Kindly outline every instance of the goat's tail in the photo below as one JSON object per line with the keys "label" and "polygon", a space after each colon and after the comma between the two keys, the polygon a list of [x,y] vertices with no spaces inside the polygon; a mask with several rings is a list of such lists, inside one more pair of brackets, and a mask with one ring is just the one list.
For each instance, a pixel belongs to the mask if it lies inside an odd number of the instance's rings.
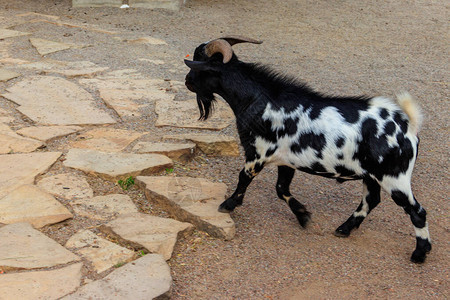
{"label": "goat's tail", "polygon": [[423,116],[419,107],[416,102],[410,94],[406,92],[397,95],[397,102],[401,109],[406,113],[409,118],[409,122],[408,131],[415,135],[417,135],[423,120]]}

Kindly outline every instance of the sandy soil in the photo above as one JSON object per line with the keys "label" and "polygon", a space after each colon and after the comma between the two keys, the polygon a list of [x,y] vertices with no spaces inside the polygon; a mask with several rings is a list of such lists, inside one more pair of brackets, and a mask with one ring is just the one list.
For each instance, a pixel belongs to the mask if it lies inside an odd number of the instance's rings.
{"label": "sandy soil", "polygon": [[[378,95],[393,96],[400,91],[407,90],[417,98],[425,114],[425,122],[420,133],[421,141],[419,156],[413,178],[413,189],[418,200],[427,210],[433,249],[422,266],[408,261],[415,242],[410,219],[383,192],[382,202],[351,237],[345,239],[334,237],[332,233],[354,210],[360,202],[362,187],[360,182],[339,183],[297,172],[292,185],[292,193],[312,211],[313,223],[306,229],[301,229],[287,206],[276,197],[275,188],[276,168],[268,167],[250,186],[243,205],[232,214],[237,226],[237,236],[231,241],[217,240],[199,232],[179,244],[170,263],[174,282],[173,299],[345,299],[349,298],[392,299],[449,299],[449,224],[448,56],[448,5],[443,1],[293,1],[191,1],[177,13],[160,10],[123,10],[112,8],[86,9],[71,9],[69,1],[1,1],[0,8],[3,13],[11,16],[1,22],[11,25],[15,14],[29,11],[60,16],[67,21],[98,25],[101,29],[119,32],[118,36],[125,39],[148,35],[166,40],[170,47],[164,49],[141,45],[132,46],[104,33],[40,23],[17,24],[13,29],[32,32],[42,38],[59,37],[61,41],[75,42],[93,45],[88,48],[58,52],[48,57],[63,60],[88,60],[115,70],[133,68],[149,76],[182,81],[188,70],[181,60],[200,43],[226,34],[239,34],[263,40],[263,45],[237,45],[234,50],[242,60],[269,64],[278,70],[297,76],[319,91],[337,95]],[[237,182],[238,173],[243,164],[243,158],[203,158],[188,164],[189,171],[175,167],[174,175],[201,176],[228,184],[230,193]],[[153,128],[154,116],[122,123],[116,127],[155,132],[155,136],[185,131],[181,129]],[[76,218],[65,225],[52,229],[69,233],[46,232],[62,243],[76,229],[87,226],[84,219]],[[36,61],[38,55],[24,42],[16,44],[15,57]],[[167,64],[155,67],[140,58],[163,59]],[[135,201],[148,206],[140,192],[131,190]],[[90,179],[99,195],[105,188],[98,179]],[[184,89],[179,89],[177,97],[193,97]],[[234,124],[222,132],[237,136]],[[16,124],[16,129],[27,125],[25,120]],[[48,146],[50,150],[64,147],[58,144]]]}

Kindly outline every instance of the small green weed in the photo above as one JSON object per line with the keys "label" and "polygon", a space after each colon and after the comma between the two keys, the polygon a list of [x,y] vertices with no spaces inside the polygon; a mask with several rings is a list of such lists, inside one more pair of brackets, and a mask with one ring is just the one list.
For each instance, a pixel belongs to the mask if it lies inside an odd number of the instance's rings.
{"label": "small green weed", "polygon": [[145,251],[141,250],[137,252],[139,253],[137,255],[140,257],[144,256],[147,254],[143,252]]}
{"label": "small green weed", "polygon": [[169,174],[170,174],[174,172],[174,169],[172,168],[166,168],[166,173]]}
{"label": "small green weed", "polygon": [[128,190],[129,188],[135,184],[134,178],[131,176],[124,180],[119,180],[118,183],[120,187],[124,190]]}
{"label": "small green weed", "polygon": [[126,262],[120,262],[116,264],[115,263],[114,268],[118,268],[126,264],[124,263]]}

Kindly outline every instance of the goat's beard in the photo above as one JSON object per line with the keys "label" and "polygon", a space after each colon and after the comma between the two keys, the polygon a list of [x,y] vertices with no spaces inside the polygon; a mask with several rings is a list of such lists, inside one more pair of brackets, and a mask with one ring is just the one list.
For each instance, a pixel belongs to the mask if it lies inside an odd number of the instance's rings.
{"label": "goat's beard", "polygon": [[199,121],[200,120],[204,121],[207,120],[211,113],[214,107],[214,103],[216,100],[213,94],[212,93],[210,94],[202,94],[204,95],[197,94],[197,101],[200,113]]}

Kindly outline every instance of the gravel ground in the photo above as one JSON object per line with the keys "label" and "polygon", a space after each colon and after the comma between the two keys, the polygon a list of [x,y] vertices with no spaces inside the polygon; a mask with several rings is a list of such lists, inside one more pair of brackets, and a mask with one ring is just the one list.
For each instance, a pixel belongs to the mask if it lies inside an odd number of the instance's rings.
{"label": "gravel ground", "polygon": [[[179,11],[97,8],[70,9],[70,1],[12,1],[0,0],[3,27],[15,25],[12,29],[31,32],[41,38],[92,45],[86,48],[58,52],[47,56],[57,60],[88,60],[114,70],[134,68],[147,76],[182,81],[188,70],[181,60],[200,43],[226,34],[239,34],[263,40],[263,45],[237,45],[234,49],[242,60],[265,63],[300,78],[317,90],[333,95],[382,95],[391,97],[400,91],[407,90],[418,99],[425,115],[419,155],[413,177],[413,189],[418,200],[427,210],[433,249],[424,265],[412,264],[409,260],[415,241],[409,218],[383,192],[382,202],[353,235],[346,239],[333,237],[332,231],[347,219],[360,202],[362,188],[360,182],[337,183],[331,180],[298,173],[294,179],[291,192],[313,212],[313,223],[306,229],[301,229],[287,206],[278,199],[275,192],[276,169],[268,166],[249,188],[243,205],[232,214],[237,226],[236,237],[230,241],[217,240],[199,232],[178,244],[170,262],[174,282],[173,299],[339,299],[350,298],[449,299],[449,207],[448,196],[449,192],[448,87],[448,5],[443,1],[293,1],[191,1]],[[201,155],[190,164],[176,166],[173,176],[199,176],[226,183],[230,193],[236,184],[238,173],[243,164],[243,158],[212,158]],[[29,11],[60,16],[63,21],[97,25],[101,29],[120,32],[115,35],[39,22],[18,24],[15,14]],[[115,127],[150,132],[156,137],[171,133],[188,132],[182,129],[154,128],[155,115],[150,109],[140,120],[132,119],[118,123]],[[96,225],[83,218],[77,218],[43,231],[62,244],[78,229]],[[38,60],[39,56],[24,37],[13,41],[14,56],[25,60]],[[131,45],[121,41],[147,35],[164,39],[170,47]],[[139,190],[133,188],[129,193],[144,212],[164,214],[145,200]],[[97,195],[119,191],[117,186],[104,184],[100,179],[88,178]],[[67,150],[67,144],[74,136],[48,145],[47,150]],[[193,96],[185,89],[174,90],[179,99]],[[164,59],[165,65],[156,66],[140,59]],[[15,129],[30,125],[29,120],[22,118],[13,125]],[[234,125],[220,132],[238,137]],[[59,173],[65,170],[58,162],[50,172]],[[12,103],[0,100],[0,107],[12,109]],[[86,269],[85,276],[92,279],[98,278]],[[2,93],[12,82],[0,84]]]}

